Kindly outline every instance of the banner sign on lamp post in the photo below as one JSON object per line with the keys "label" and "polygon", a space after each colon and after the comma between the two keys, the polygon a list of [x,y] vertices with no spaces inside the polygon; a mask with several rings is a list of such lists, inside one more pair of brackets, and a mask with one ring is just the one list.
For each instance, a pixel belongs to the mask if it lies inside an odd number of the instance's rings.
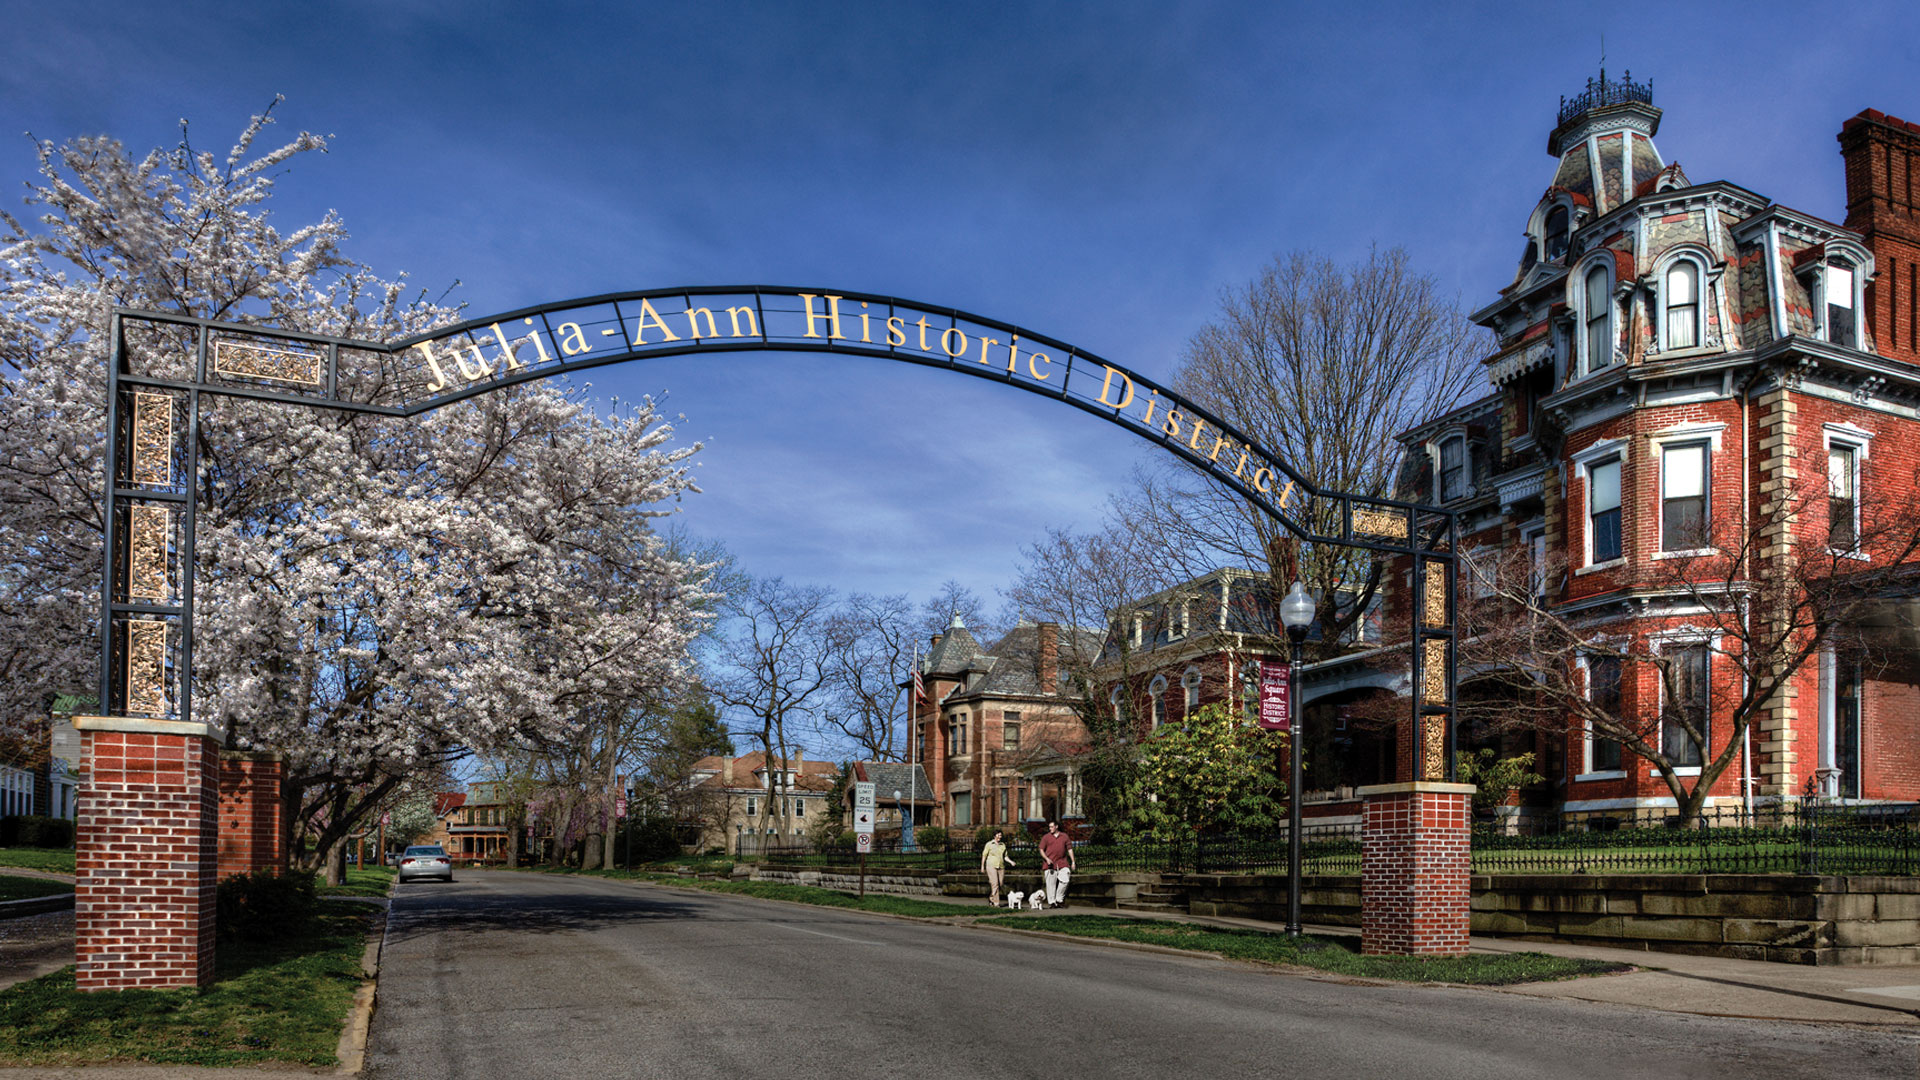
{"label": "banner sign on lamp post", "polygon": [[1261,669],[1258,724],[1263,729],[1285,731],[1290,729],[1290,702],[1289,665],[1262,661]]}

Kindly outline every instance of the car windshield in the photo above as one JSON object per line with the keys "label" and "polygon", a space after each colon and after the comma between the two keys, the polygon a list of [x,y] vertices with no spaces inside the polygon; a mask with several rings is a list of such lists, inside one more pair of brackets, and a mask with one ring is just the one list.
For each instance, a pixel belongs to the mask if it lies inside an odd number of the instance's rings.
{"label": "car windshield", "polygon": [[445,854],[444,849],[436,846],[416,846],[407,848],[405,852],[406,856],[440,856]]}

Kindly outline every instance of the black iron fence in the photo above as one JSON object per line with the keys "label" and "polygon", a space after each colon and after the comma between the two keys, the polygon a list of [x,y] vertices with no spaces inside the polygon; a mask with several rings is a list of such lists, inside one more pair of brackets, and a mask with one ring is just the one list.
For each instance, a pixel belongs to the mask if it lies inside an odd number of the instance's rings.
{"label": "black iron fence", "polygon": [[[1176,841],[1075,842],[1075,866],[1081,872],[1228,873],[1286,873],[1288,858],[1286,833],[1257,836],[1204,836]],[[915,851],[902,850],[897,837],[876,838],[874,849],[866,856],[868,868],[913,867],[950,872],[978,869],[982,860],[978,844],[960,837],[937,845],[920,845]],[[1307,825],[1302,830],[1303,863],[1306,874],[1359,874],[1360,844],[1357,824]],[[859,861],[855,845],[835,843],[822,847],[798,838],[768,844],[758,856],[762,861],[783,866],[851,866]],[[1022,839],[1007,844],[1014,873],[1037,872],[1042,864],[1035,843]]]}
{"label": "black iron fence", "polygon": [[1670,810],[1633,810],[1543,814],[1473,828],[1472,863],[1474,873],[1645,873],[1649,874],[1754,873],[1905,875],[1920,873],[1920,804],[1836,805],[1795,804],[1760,807],[1750,814],[1739,808],[1714,808],[1691,823],[1674,818]]}

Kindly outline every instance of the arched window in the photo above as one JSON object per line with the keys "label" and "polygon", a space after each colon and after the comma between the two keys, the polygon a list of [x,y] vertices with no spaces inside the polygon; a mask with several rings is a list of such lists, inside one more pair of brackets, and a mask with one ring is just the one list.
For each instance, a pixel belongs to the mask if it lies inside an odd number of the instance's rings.
{"label": "arched window", "polygon": [[1590,372],[1601,370],[1612,363],[1614,353],[1609,286],[1610,272],[1606,265],[1597,265],[1589,271],[1585,279],[1585,301],[1584,308],[1586,352],[1586,370]]}
{"label": "arched window", "polygon": [[1168,682],[1164,675],[1157,675],[1150,684],[1151,725],[1155,730],[1166,722],[1166,709],[1165,694]]}
{"label": "arched window", "polygon": [[1570,217],[1568,209],[1564,206],[1556,206],[1548,213],[1545,224],[1545,260],[1556,261],[1564,257],[1568,248]]}
{"label": "arched window", "polygon": [[1125,716],[1124,701],[1124,693],[1121,685],[1117,683],[1111,687],[1109,698],[1113,719],[1117,722],[1124,721]]}
{"label": "arched window", "polygon": [[1669,349],[1683,349],[1695,347],[1701,340],[1699,329],[1700,303],[1700,274],[1698,264],[1683,258],[1673,263],[1665,273],[1664,348]]}
{"label": "arched window", "polygon": [[1197,667],[1189,667],[1183,674],[1181,683],[1185,692],[1184,697],[1185,709],[1190,713],[1198,708],[1200,704],[1200,694],[1202,679],[1201,673]]}
{"label": "arched window", "polygon": [[1464,436],[1458,435],[1444,439],[1440,444],[1437,494],[1439,501],[1444,502],[1460,498],[1465,492],[1466,460],[1466,444]]}

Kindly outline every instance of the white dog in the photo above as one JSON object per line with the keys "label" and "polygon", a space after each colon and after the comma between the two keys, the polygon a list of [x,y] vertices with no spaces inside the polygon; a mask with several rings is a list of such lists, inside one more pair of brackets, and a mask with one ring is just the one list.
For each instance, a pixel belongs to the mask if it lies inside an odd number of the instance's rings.
{"label": "white dog", "polygon": [[1012,891],[1007,894],[1007,908],[1017,910],[1022,906],[1023,898],[1028,894],[1018,891]]}
{"label": "white dog", "polygon": [[1042,892],[1034,892],[1030,899],[1029,906],[1031,910],[1042,910],[1045,906],[1045,894]]}

